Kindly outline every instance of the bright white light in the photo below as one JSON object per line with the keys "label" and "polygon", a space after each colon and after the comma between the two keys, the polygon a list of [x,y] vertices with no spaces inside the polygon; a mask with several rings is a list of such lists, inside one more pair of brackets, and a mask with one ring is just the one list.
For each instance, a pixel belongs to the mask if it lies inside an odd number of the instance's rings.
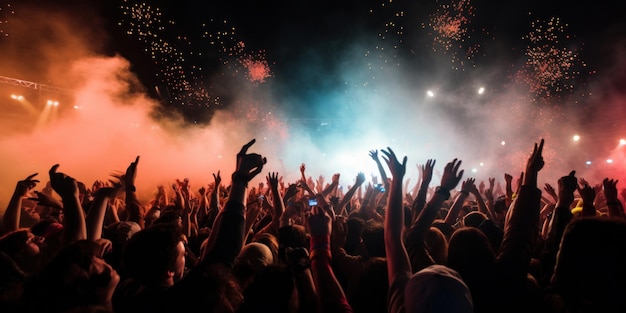
{"label": "bright white light", "polygon": [[479,164],[481,167],[485,165],[484,164],[483,162],[479,162],[481,163]]}
{"label": "bright white light", "polygon": [[606,162],[610,164],[614,163],[613,162],[613,160],[611,159],[607,159]]}
{"label": "bright white light", "polygon": [[580,136],[578,135],[574,135],[572,139],[574,140],[572,141],[579,141],[580,140]]}
{"label": "bright white light", "polygon": [[20,101],[24,100],[24,97],[21,95],[16,95],[12,94],[11,97],[12,99]]}
{"label": "bright white light", "polygon": [[429,91],[428,89],[427,94],[429,97],[434,97],[434,91],[433,93],[430,89]]}
{"label": "bright white light", "polygon": [[79,109],[79,106],[78,105],[74,105],[73,108],[75,109]]}
{"label": "bright white light", "polygon": [[480,87],[478,90],[478,94],[483,94],[485,90],[485,88],[484,87]]}
{"label": "bright white light", "polygon": [[620,145],[626,145],[626,139],[620,139],[619,141]]}
{"label": "bright white light", "polygon": [[472,172],[475,173],[478,171],[477,168],[472,168]]}
{"label": "bright white light", "polygon": [[586,161],[586,163],[585,161],[586,165],[590,165],[593,163],[590,161]]}
{"label": "bright white light", "polygon": [[507,143],[505,141],[501,141],[501,145],[503,146]]}

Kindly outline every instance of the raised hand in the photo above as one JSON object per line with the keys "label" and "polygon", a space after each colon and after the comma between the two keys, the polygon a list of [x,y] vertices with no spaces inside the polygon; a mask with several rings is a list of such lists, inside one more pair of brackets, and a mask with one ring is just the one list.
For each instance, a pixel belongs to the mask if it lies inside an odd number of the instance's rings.
{"label": "raised hand", "polygon": [[458,184],[463,176],[464,170],[459,170],[460,164],[461,166],[462,161],[455,158],[454,160],[450,162],[445,166],[444,171],[441,178],[441,186],[449,191],[455,188]]}
{"label": "raised hand", "polygon": [[555,203],[558,201],[558,197],[556,192],[552,185],[548,184],[550,183],[545,183],[544,190],[547,194],[551,196]]}
{"label": "raised hand", "polygon": [[237,155],[236,166],[236,170],[234,175],[233,173],[233,179],[238,178],[244,179],[246,183],[253,179],[257,175],[262,171],[263,167],[267,162],[267,159],[259,154],[253,153],[247,153],[248,149],[256,142],[256,139],[252,139],[252,140],[243,146],[240,151]]}
{"label": "raised hand", "polygon": [[330,236],[332,229],[332,218],[330,212],[326,212],[331,209],[326,209],[321,206],[314,206],[307,214],[307,220],[311,236]]}
{"label": "raised hand", "polygon": [[361,185],[365,182],[366,178],[364,173],[363,172],[359,172],[356,177],[355,185]]}
{"label": "raised hand", "polygon": [[30,175],[23,180],[17,182],[14,194],[19,197],[26,197],[31,190],[35,188],[36,184],[40,181],[33,178],[39,174],[35,173]]}
{"label": "raised hand", "polygon": [[595,216],[596,212],[594,205],[594,201],[596,194],[595,189],[585,182],[581,187],[577,186],[578,193],[579,193],[583,201],[583,212],[582,212],[584,216]]}
{"label": "raised hand", "polygon": [[573,202],[574,198],[574,192],[578,187],[577,183],[577,179],[575,176],[575,171],[570,171],[569,175],[561,177],[558,181],[558,197],[559,201],[558,201],[557,205],[565,206],[569,206]]}
{"label": "raised hand", "polygon": [[430,183],[432,179],[434,171],[434,167],[436,163],[436,159],[428,159],[426,163],[425,164],[421,166],[422,180],[424,182]]}
{"label": "raised hand", "polygon": [[464,181],[463,181],[461,189],[462,192],[472,193],[476,191],[477,191],[477,189],[475,185],[475,178],[468,178]]}
{"label": "raised hand", "polygon": [[137,156],[134,162],[131,162],[131,163],[128,167],[124,176],[124,181],[126,189],[131,191],[135,191],[135,181],[137,173],[137,168],[140,157],[141,156]]}
{"label": "raised hand", "polygon": [[379,161],[378,156],[378,151],[376,150],[370,150],[369,152],[369,156],[375,161]]}
{"label": "raised hand", "polygon": [[384,154],[383,158],[387,164],[389,168],[393,178],[402,178],[406,171],[406,167],[407,157],[405,156],[402,163],[399,162],[395,154],[392,149],[388,147],[387,151],[383,150],[380,151]]}
{"label": "raised hand", "polygon": [[218,170],[217,174],[213,173],[213,175],[216,188],[217,187],[221,184],[221,180],[222,180],[220,175],[220,171]]}
{"label": "raised hand", "polygon": [[618,180],[610,179],[605,177],[602,183],[604,196],[606,200],[607,203],[612,202],[616,202],[618,199],[618,195],[617,186]]}
{"label": "raised hand", "polygon": [[60,165],[58,164],[54,164],[49,171],[50,181],[51,186],[56,193],[63,197],[73,197],[71,196],[79,197],[79,190],[77,182],[75,179],[61,172],[57,172]]}
{"label": "raised hand", "polygon": [[36,191],[34,191],[35,197],[30,197],[27,199],[33,201],[37,202],[37,204],[41,206],[54,208],[59,209],[63,209],[63,206],[61,202],[54,198],[50,195],[42,192]]}
{"label": "raised hand", "polygon": [[541,140],[539,144],[535,143],[532,153],[528,160],[526,167],[526,171],[524,174],[524,179],[523,181],[525,185],[537,186],[537,173],[544,167],[545,163],[542,154],[544,143],[544,139]]}

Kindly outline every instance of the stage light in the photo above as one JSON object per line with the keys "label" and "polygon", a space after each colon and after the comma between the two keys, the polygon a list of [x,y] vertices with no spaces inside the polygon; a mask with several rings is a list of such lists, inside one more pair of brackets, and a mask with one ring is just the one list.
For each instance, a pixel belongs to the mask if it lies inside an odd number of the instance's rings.
{"label": "stage light", "polygon": [[505,141],[501,141],[501,145],[503,146],[507,143]]}
{"label": "stage light", "polygon": [[605,161],[609,164],[612,164],[613,162],[613,160],[612,159],[608,159]]}
{"label": "stage light", "polygon": [[626,139],[620,139],[619,142],[620,145],[626,145]]}
{"label": "stage light", "polygon": [[590,165],[593,163],[590,161],[586,161],[585,163],[586,165]]}
{"label": "stage light", "polygon": [[430,90],[428,90],[427,93],[428,96],[432,98],[433,96],[434,98],[434,92]]}
{"label": "stage light", "polygon": [[579,141],[580,140],[580,136],[578,135],[574,135],[572,139],[574,140],[572,141]]}
{"label": "stage light", "polygon": [[483,94],[485,90],[485,88],[484,87],[480,87],[478,90],[478,94]]}
{"label": "stage light", "polygon": [[475,173],[477,173],[478,169],[477,171],[477,168],[472,168],[472,172]]}
{"label": "stage light", "polygon": [[15,100],[20,101],[24,100],[24,97],[21,95],[16,95],[12,94],[11,97],[11,98]]}

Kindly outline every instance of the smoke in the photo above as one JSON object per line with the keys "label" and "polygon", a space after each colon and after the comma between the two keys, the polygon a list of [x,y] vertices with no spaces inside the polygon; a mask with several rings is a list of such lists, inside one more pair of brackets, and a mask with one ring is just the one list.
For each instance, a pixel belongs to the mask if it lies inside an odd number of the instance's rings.
{"label": "smoke", "polygon": [[[613,84],[622,79],[624,65],[616,51],[614,72],[579,91],[587,96],[577,105],[568,104],[552,105],[538,104],[506,69],[510,65],[495,64],[471,71],[450,71],[444,56],[425,57],[426,51],[419,52],[422,58],[417,62],[409,56],[375,49],[370,37],[363,35],[329,51],[313,51],[282,65],[281,77],[266,77],[274,63],[264,63],[261,69],[263,80],[253,77],[252,81],[232,80],[232,106],[215,112],[209,124],[190,124],[175,112],[170,112],[149,96],[134,72],[133,64],[119,55],[106,55],[98,51],[109,38],[102,32],[97,15],[80,15],[38,7],[22,8],[11,22],[10,36],[1,42],[3,57],[0,61],[1,75],[63,87],[72,93],[61,97],[58,109],[46,107],[41,92],[16,86],[0,86],[0,91],[24,93],[30,102],[30,112],[2,93],[0,105],[7,109],[0,137],[0,164],[4,165],[0,181],[0,207],[6,207],[16,181],[38,172],[39,190],[47,182],[50,166],[59,163],[59,169],[89,186],[96,180],[108,180],[114,172],[124,172],[127,166],[139,156],[137,186],[140,199],[149,200],[158,185],[170,186],[176,179],[188,178],[194,190],[211,182],[218,170],[226,184],[235,166],[235,156],[244,143],[257,139],[250,151],[267,156],[268,162],[254,183],[263,182],[268,172],[278,172],[288,183],[300,178],[299,167],[304,162],[308,175],[316,179],[322,174],[328,182],[334,173],[341,173],[341,185],[350,186],[359,172],[365,173],[370,182],[379,175],[377,167],[369,155],[370,151],[392,148],[398,157],[408,156],[406,178],[416,184],[418,175],[417,165],[436,158],[436,172],[441,172],[446,163],[455,158],[462,159],[466,177],[476,177],[478,182],[494,176],[502,184],[504,172],[517,177],[523,170],[534,143],[545,137],[545,166],[540,180],[556,185],[556,179],[574,170],[595,184],[605,175],[624,175],[605,166],[593,167],[602,163],[607,132],[618,138],[623,115],[623,86]],[[624,155],[615,144],[609,151],[615,165],[623,165]],[[579,147],[572,146],[571,135],[579,131],[582,138]],[[311,58],[318,52],[329,53],[324,57]],[[594,166],[581,164],[588,156]],[[608,131],[607,118],[615,124]]]}

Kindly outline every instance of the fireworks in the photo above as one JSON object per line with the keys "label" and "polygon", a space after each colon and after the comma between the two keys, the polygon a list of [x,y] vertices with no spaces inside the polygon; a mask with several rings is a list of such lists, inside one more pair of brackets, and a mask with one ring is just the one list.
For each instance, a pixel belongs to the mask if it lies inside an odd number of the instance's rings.
{"label": "fireworks", "polygon": [[453,0],[449,3],[440,3],[437,9],[430,17],[428,25],[422,25],[422,28],[426,28],[432,31],[431,35],[433,40],[432,48],[434,52],[438,52],[451,56],[452,68],[456,70],[462,69],[465,65],[466,60],[471,60],[476,54],[480,45],[470,41],[472,31],[470,27],[472,19],[475,14],[475,9],[472,5],[469,0]]}
{"label": "fireworks", "polygon": [[245,44],[236,38],[236,28],[223,19],[212,19],[198,24],[199,36],[185,33],[171,17],[166,17],[161,8],[144,3],[139,3],[126,0],[121,7],[122,19],[117,24],[125,30],[126,34],[143,45],[145,51],[154,62],[157,68],[156,78],[166,86],[171,97],[170,102],[177,105],[205,108],[214,108],[224,106],[223,99],[228,98],[221,94],[211,80],[214,76],[235,77],[242,74],[248,80],[254,83],[261,83],[271,76],[269,64],[265,59],[263,51],[254,53],[246,52]]}
{"label": "fireworks", "polygon": [[8,37],[9,35],[7,28],[6,30],[7,25],[9,22],[9,18],[15,14],[14,10],[13,9],[9,3],[0,6],[0,38],[3,37]]}
{"label": "fireworks", "polygon": [[572,91],[575,86],[575,80],[580,73],[579,69],[587,65],[579,59],[579,51],[575,49],[570,48],[569,41],[572,37],[566,33],[568,25],[561,22],[559,18],[554,17],[546,21],[539,20],[532,22],[531,26],[532,30],[522,39],[528,40],[528,45],[526,49],[526,55],[527,59],[523,68],[517,75],[518,80],[527,84],[531,93],[537,96],[547,98],[568,91]]}

